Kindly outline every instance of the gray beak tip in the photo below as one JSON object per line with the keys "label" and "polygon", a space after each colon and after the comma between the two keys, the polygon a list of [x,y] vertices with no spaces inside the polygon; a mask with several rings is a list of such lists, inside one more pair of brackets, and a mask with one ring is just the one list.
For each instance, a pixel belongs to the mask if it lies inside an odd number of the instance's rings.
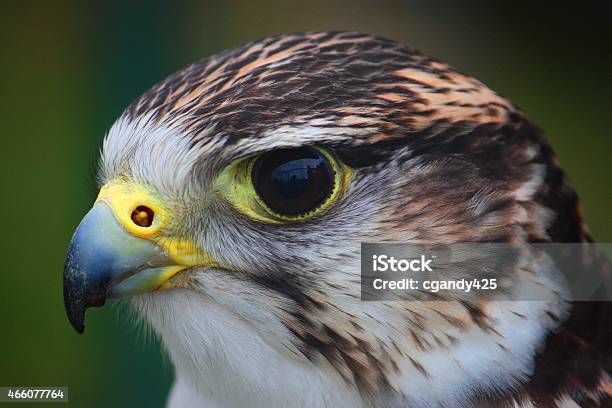
{"label": "gray beak tip", "polygon": [[85,313],[87,308],[103,306],[106,300],[107,284],[106,278],[96,282],[88,282],[88,276],[79,269],[78,264],[74,262],[74,255],[75,247],[70,247],[64,269],[63,289],[64,291],[64,306],[70,323],[78,334],[83,334],[84,328]]}

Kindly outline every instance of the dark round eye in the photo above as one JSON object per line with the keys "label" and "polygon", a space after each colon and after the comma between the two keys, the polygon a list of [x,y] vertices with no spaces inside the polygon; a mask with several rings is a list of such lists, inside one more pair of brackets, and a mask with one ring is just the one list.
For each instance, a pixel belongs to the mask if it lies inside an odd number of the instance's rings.
{"label": "dark round eye", "polygon": [[281,149],[264,154],[255,161],[252,172],[252,180],[255,190],[261,199],[272,211],[284,216],[298,216],[306,214],[323,204],[330,196],[334,188],[335,180],[334,172],[326,157],[320,152],[312,148],[300,148],[296,149]]}

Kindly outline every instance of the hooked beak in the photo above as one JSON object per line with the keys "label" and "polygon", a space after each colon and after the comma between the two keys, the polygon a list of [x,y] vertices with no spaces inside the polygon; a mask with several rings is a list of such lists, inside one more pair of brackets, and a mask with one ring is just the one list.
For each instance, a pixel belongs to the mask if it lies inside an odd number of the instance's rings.
{"label": "hooked beak", "polygon": [[111,183],[103,188],[96,203],[80,223],[70,242],[63,275],[64,295],[64,302],[69,321],[79,334],[83,333],[86,308],[103,306],[107,299],[121,297],[158,290],[171,278],[180,271],[195,265],[213,265],[189,243],[162,236],[163,225],[167,220],[167,213],[157,200],[138,186],[122,183]]}

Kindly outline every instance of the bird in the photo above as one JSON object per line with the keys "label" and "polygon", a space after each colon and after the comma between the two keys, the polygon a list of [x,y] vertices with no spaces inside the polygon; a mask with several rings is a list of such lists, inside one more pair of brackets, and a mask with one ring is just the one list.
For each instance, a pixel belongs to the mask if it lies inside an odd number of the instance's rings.
{"label": "bird", "polygon": [[[579,201],[543,132],[520,109],[476,79],[396,41],[356,32],[308,32],[269,37],[202,59],[170,75],[134,101],[114,123],[103,140],[98,167],[99,195],[71,239],[64,269],[64,301],[70,323],[82,334],[86,308],[103,306],[109,299],[128,298],[137,315],[155,331],[172,363],[175,378],[167,400],[168,407],[494,407],[611,406],[612,316],[609,302],[566,300],[561,290],[550,289],[536,301],[500,301],[482,296],[461,297],[440,292],[431,300],[407,297],[400,301],[363,301],[360,283],[361,243],[455,244],[460,243],[593,243]],[[535,266],[526,273],[514,271],[513,280],[523,283],[542,272]]]}

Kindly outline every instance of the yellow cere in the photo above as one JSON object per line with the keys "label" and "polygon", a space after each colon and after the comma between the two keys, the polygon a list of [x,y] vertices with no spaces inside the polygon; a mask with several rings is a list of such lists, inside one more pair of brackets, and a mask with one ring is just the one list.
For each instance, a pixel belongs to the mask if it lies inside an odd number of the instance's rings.
{"label": "yellow cere", "polygon": [[315,148],[325,156],[332,167],[335,179],[333,191],[324,203],[309,213],[298,216],[286,216],[278,214],[269,208],[259,197],[252,182],[252,169],[259,155],[238,159],[226,167],[217,178],[215,184],[216,189],[242,214],[257,221],[272,224],[279,224],[287,222],[305,221],[311,219],[324,212],[348,187],[352,172],[351,168],[338,160],[325,150],[320,148]]}
{"label": "yellow cere", "polygon": [[[109,182],[101,189],[96,202],[103,202],[111,208],[117,220],[127,232],[137,237],[153,241],[165,250],[171,260],[184,268],[191,266],[205,266],[214,267],[219,265],[207,254],[191,241],[166,235],[168,232],[167,227],[171,217],[170,212],[159,198],[151,190],[148,186],[125,178],[118,178]],[[138,207],[146,207],[152,211],[152,221],[149,226],[139,226],[133,218],[133,214]]]}

